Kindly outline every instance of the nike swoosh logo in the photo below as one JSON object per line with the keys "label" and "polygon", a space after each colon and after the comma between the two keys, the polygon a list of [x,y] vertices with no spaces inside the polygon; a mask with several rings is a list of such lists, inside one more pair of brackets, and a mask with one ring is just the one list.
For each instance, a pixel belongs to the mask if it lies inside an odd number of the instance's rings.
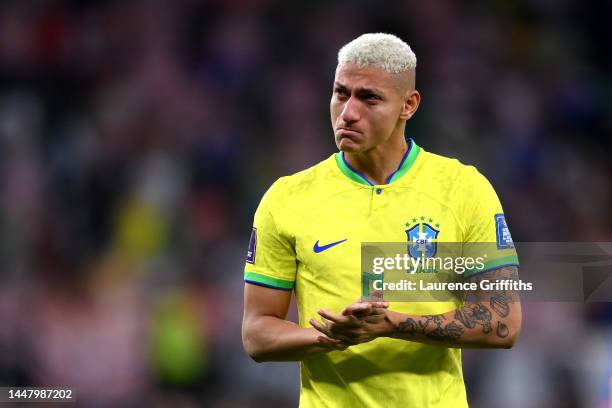
{"label": "nike swoosh logo", "polygon": [[344,242],[348,240],[346,239],[338,241],[322,246],[319,246],[319,241],[316,242],[313,247],[313,251],[316,253],[319,253]]}

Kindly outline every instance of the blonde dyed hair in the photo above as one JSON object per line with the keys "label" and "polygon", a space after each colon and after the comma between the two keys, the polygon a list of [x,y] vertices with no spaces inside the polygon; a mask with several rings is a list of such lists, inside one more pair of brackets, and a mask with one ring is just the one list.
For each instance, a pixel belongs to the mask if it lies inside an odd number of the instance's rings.
{"label": "blonde dyed hair", "polygon": [[345,64],[350,63],[358,65],[359,67],[372,66],[393,74],[397,74],[415,69],[417,64],[416,56],[408,44],[395,35],[383,33],[368,33],[360,36],[345,45],[339,50],[338,57],[338,68]]}

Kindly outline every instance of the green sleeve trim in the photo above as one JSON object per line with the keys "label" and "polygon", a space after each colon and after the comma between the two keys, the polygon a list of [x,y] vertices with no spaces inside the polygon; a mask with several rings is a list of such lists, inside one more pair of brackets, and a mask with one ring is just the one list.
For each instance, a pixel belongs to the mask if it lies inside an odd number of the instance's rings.
{"label": "green sleeve trim", "polygon": [[259,283],[267,286],[284,289],[293,289],[294,285],[294,281],[283,280],[283,279],[272,278],[258,273],[245,271],[244,280],[250,282]]}
{"label": "green sleeve trim", "polygon": [[484,263],[484,267],[480,269],[474,269],[465,272],[464,277],[470,277],[477,274],[497,269],[501,267],[508,266],[519,266],[518,256],[512,255],[492,260]]}

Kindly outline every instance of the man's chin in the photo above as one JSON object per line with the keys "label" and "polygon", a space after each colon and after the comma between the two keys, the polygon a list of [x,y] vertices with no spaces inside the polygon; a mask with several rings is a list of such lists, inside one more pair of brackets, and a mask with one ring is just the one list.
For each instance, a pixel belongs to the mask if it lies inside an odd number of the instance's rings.
{"label": "man's chin", "polygon": [[338,149],[343,152],[348,153],[359,153],[363,151],[364,150],[362,145],[348,138],[342,138],[338,141],[337,145]]}

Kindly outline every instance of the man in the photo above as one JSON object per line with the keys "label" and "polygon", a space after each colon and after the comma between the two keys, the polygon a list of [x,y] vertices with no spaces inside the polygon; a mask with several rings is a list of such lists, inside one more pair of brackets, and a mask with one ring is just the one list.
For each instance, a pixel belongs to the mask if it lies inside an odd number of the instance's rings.
{"label": "man", "polygon": [[[512,347],[521,328],[521,305],[506,292],[476,291],[476,302],[388,302],[374,298],[354,302],[362,293],[361,242],[406,242],[417,224],[420,234],[432,233],[439,242],[496,242],[496,250],[482,267],[465,274],[465,281],[516,279],[518,262],[498,198],[488,181],[472,167],[427,152],[404,137],[405,125],[419,107],[420,95],[415,89],[416,57],[407,44],[390,34],[364,34],[340,49],[330,107],[332,124],[339,152],[308,170],[277,180],[263,198],[255,216],[245,270],[245,304],[242,336],[245,350],[256,362],[301,360],[301,384],[300,407],[467,407],[461,364],[460,347]],[[292,289],[295,293],[299,311],[299,325],[285,320]]]}

